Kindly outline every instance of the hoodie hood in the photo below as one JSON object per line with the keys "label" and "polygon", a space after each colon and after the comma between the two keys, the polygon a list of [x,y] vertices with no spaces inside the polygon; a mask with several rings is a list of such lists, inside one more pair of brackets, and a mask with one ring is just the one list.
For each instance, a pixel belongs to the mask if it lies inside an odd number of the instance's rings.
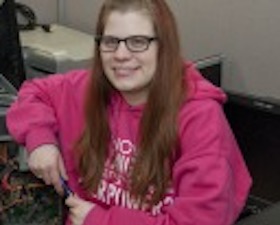
{"label": "hoodie hood", "polygon": [[226,95],[222,89],[213,85],[212,83],[202,76],[200,72],[197,69],[194,63],[188,62],[184,64],[185,76],[185,80],[187,84],[188,88],[188,101],[207,99],[212,99],[217,101],[221,103],[221,104],[225,103],[227,98]]}

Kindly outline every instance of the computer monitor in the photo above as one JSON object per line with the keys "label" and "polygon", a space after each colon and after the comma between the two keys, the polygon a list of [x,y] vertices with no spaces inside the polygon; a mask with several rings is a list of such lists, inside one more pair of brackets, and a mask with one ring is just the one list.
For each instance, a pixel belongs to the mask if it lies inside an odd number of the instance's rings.
{"label": "computer monitor", "polygon": [[204,77],[208,79],[211,83],[218,87],[221,87],[222,80],[223,68],[224,56],[222,55],[215,55],[207,57],[195,61],[195,64],[197,68]]}
{"label": "computer monitor", "polygon": [[229,99],[225,106],[225,113],[227,117],[238,142],[248,167],[253,179],[253,184],[247,206],[255,213],[259,212],[265,207],[280,201],[280,178],[279,174],[280,170],[280,140],[279,136],[280,124],[280,98],[279,100],[257,97],[252,95],[229,92],[228,95]]}
{"label": "computer monitor", "polygon": [[19,32],[18,28],[16,15],[15,4],[14,0],[1,0],[0,3],[0,72],[17,90],[25,79],[24,67],[22,53],[19,36]]}

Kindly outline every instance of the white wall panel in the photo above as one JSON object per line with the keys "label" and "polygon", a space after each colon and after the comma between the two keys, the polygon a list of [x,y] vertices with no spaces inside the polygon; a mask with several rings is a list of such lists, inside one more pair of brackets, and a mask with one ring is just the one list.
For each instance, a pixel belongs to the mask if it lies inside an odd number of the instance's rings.
{"label": "white wall panel", "polygon": [[[190,59],[196,59],[219,53],[224,53],[228,59],[223,80],[223,85],[227,89],[260,95],[265,95],[273,97],[280,98],[280,57],[278,56],[280,48],[280,31],[279,27],[280,17],[280,0],[167,0],[174,12],[178,23],[183,50],[183,54]],[[63,23],[71,27],[90,33],[94,32],[97,14],[98,13],[102,0],[64,0],[65,3]],[[37,0],[20,0],[24,2],[31,2],[37,8],[41,19],[51,19],[55,17],[55,4],[51,1]]]}

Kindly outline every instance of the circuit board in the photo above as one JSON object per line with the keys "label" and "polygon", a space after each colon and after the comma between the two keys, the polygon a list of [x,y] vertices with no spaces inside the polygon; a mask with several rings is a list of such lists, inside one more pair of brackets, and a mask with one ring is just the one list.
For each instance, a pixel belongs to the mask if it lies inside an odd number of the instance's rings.
{"label": "circuit board", "polygon": [[13,144],[5,143],[7,144],[0,143],[0,177],[1,181],[0,188],[0,225],[63,225],[63,205],[62,200],[56,193],[53,187],[45,185],[41,180],[36,178],[30,171],[21,171],[19,168],[19,164],[17,155],[18,151]]}

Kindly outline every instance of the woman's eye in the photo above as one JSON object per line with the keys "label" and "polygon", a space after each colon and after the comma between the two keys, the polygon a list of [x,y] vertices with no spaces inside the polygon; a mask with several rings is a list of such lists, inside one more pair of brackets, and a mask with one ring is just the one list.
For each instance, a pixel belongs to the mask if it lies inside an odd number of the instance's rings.
{"label": "woman's eye", "polygon": [[147,40],[145,38],[139,37],[135,37],[130,39],[130,44],[134,46],[142,46],[147,44]]}
{"label": "woman's eye", "polygon": [[102,41],[103,44],[107,46],[116,45],[118,42],[118,40],[114,38],[104,38]]}

